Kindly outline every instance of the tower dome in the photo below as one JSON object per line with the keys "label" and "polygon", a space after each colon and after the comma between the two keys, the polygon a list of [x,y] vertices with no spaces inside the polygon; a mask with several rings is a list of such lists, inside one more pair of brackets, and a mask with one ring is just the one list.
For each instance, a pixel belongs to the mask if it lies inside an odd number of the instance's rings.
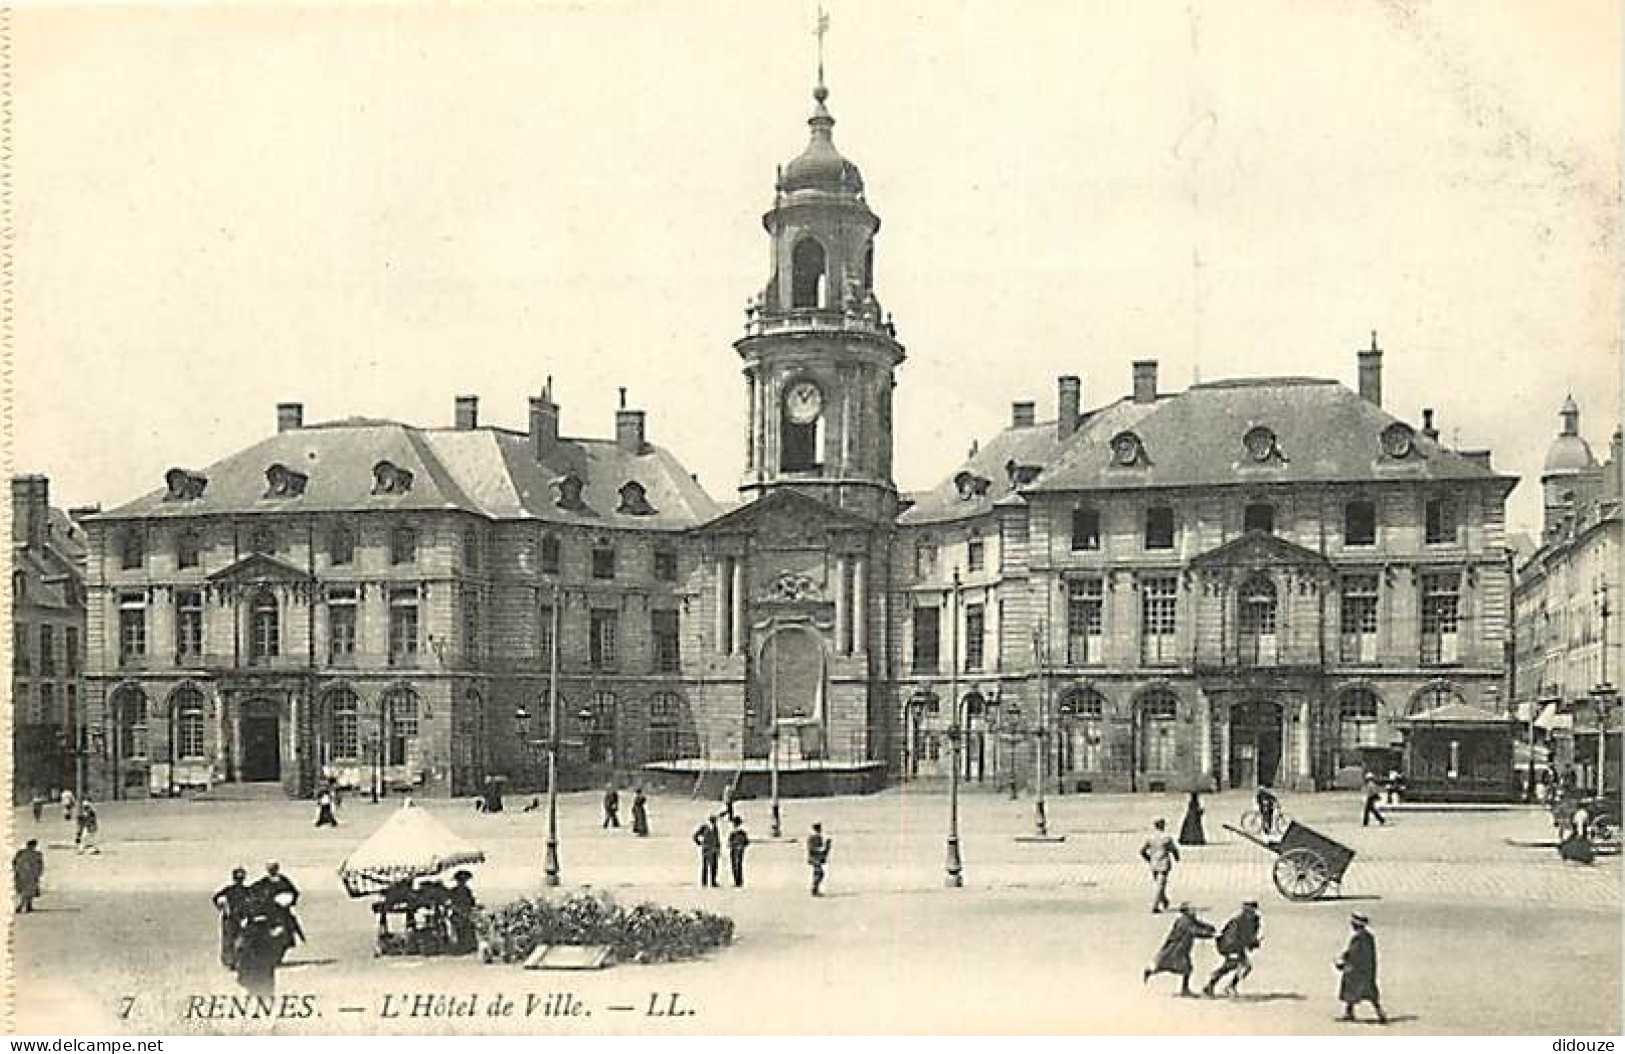
{"label": "tower dome", "polygon": [[1571,394],[1566,400],[1560,412],[1563,427],[1549,448],[1543,466],[1543,475],[1556,475],[1581,472],[1597,467],[1597,463],[1589,444],[1579,434],[1579,409]]}
{"label": "tower dome", "polygon": [[802,153],[786,165],[780,175],[778,189],[786,193],[804,190],[816,190],[834,193],[859,194],[863,192],[862,176],[857,166],[842,156],[833,145],[832,136],[833,119],[825,105],[829,90],[821,83],[814,90],[815,110],[808,122],[811,132],[809,143]]}

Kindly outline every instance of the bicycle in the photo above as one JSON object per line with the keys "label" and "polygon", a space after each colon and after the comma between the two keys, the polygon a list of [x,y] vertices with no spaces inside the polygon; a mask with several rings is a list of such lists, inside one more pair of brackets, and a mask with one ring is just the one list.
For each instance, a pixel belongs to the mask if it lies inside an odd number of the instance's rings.
{"label": "bicycle", "polygon": [[1243,830],[1252,835],[1261,835],[1266,837],[1283,835],[1291,821],[1283,809],[1278,807],[1274,810],[1270,828],[1265,830],[1262,821],[1262,814],[1255,808],[1244,811],[1241,816],[1240,825]]}

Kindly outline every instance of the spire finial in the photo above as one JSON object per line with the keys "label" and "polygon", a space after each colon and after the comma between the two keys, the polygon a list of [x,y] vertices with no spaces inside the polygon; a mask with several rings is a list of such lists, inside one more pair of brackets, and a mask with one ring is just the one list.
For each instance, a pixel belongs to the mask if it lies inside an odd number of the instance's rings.
{"label": "spire finial", "polygon": [[814,91],[815,99],[821,103],[827,98],[828,90],[825,85],[824,62],[824,39],[829,29],[830,19],[820,3],[817,9],[817,18],[815,32],[817,40],[817,81]]}
{"label": "spire finial", "polygon": [[1379,351],[1377,330],[1373,329],[1371,332],[1371,351]]}

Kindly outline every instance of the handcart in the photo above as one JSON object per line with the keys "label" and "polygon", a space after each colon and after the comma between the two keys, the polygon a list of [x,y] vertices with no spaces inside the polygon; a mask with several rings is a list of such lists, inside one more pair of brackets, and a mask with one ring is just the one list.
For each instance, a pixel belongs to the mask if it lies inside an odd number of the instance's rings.
{"label": "handcart", "polygon": [[1329,886],[1340,885],[1355,854],[1353,850],[1295,821],[1291,821],[1279,840],[1270,842],[1225,823],[1225,828],[1278,856],[1271,872],[1275,885],[1282,896],[1295,901],[1305,901],[1321,898]]}

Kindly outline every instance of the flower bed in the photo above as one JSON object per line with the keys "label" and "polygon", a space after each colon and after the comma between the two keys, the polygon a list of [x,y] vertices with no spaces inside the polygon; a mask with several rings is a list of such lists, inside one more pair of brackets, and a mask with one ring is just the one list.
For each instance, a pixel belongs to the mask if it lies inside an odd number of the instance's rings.
{"label": "flower bed", "polygon": [[535,948],[544,945],[608,945],[618,962],[666,962],[695,958],[733,941],[734,922],[729,918],[700,910],[684,910],[646,902],[625,908],[603,893],[577,892],[562,900],[520,899],[480,912],[476,922],[486,961],[524,962]]}

